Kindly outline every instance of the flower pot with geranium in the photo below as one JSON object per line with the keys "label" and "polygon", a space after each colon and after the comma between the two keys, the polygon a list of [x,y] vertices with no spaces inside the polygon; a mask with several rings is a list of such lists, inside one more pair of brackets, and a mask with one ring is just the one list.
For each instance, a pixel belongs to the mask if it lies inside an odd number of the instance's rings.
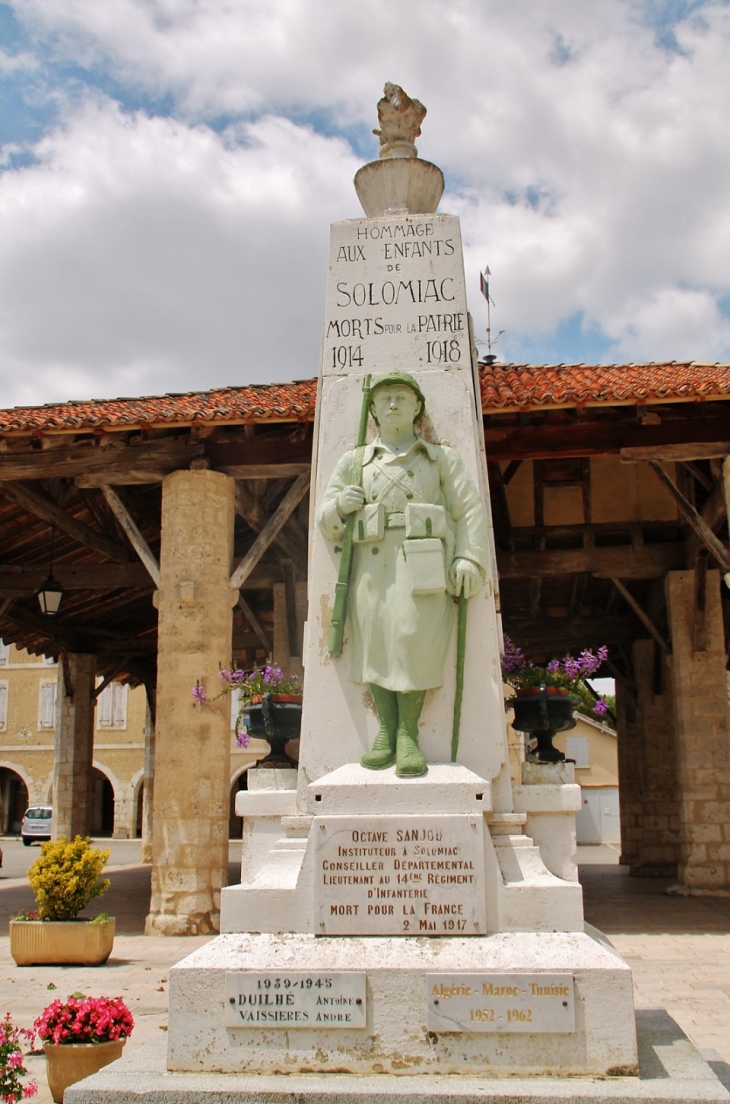
{"label": "flower pot with geranium", "polygon": [[509,638],[505,636],[505,650],[501,657],[503,682],[515,689],[515,697],[508,700],[508,704],[516,710],[513,726],[516,730],[533,734],[537,740],[537,748],[528,756],[539,762],[555,763],[565,761],[565,755],[553,746],[552,741],[556,733],[574,728],[577,723],[573,714],[575,706],[583,706],[588,692],[595,700],[592,711],[602,718],[609,710],[604,699],[590,688],[587,679],[596,673],[608,657],[608,650],[604,645],[594,653],[586,649],[576,658],[568,655],[561,659],[553,659],[543,667],[534,665]]}
{"label": "flower pot with geranium", "polygon": [[37,1093],[37,1084],[31,1081],[24,1084],[22,1080],[27,1074],[21,1046],[22,1040],[31,1045],[34,1037],[34,1031],[14,1026],[10,1012],[6,1014],[4,1020],[0,1021],[0,1101],[18,1101],[32,1097]]}
{"label": "flower pot with geranium", "polygon": [[105,892],[110,882],[99,877],[109,857],[109,851],[91,847],[89,838],[77,836],[73,841],[64,836],[53,842],[44,842],[41,846],[41,854],[28,871],[28,879],[36,899],[36,908],[31,912],[20,912],[10,922],[10,948],[17,965],[49,964],[100,965],[108,959],[113,946],[115,921],[104,913],[90,919],[77,919],[78,915],[91,901]]}
{"label": "flower pot with geranium", "polygon": [[66,1001],[56,1000],[46,1008],[33,1025],[43,1043],[49,1087],[56,1104],[62,1104],[65,1089],[91,1075],[121,1056],[123,1047],[134,1026],[134,1018],[121,998],[87,997],[82,994],[74,994]]}
{"label": "flower pot with geranium", "polygon": [[267,740],[271,750],[257,765],[261,767],[296,767],[296,762],[285,752],[286,744],[300,737],[302,704],[302,677],[298,675],[285,675],[279,666],[274,665],[270,657],[264,668],[255,666],[249,673],[240,668],[219,670],[219,677],[223,685],[219,693],[210,699],[204,687],[198,682],[192,690],[194,701],[201,705],[235,692],[238,696],[239,708],[235,726],[236,742],[239,748],[248,748],[251,736]]}

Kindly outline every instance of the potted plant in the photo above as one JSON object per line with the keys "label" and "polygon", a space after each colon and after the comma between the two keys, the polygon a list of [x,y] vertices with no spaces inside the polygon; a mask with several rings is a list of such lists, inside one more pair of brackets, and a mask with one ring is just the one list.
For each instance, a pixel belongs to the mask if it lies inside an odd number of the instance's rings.
{"label": "potted plant", "polygon": [[77,919],[78,915],[92,900],[105,892],[111,882],[99,877],[109,857],[109,851],[91,847],[89,839],[78,836],[72,841],[63,836],[56,841],[42,843],[40,856],[28,871],[28,879],[36,900],[36,909],[31,912],[21,912],[10,921],[10,951],[17,965],[50,964],[100,965],[108,959],[113,946],[115,921],[104,913],[90,919]]}
{"label": "potted plant", "polygon": [[[561,659],[553,659],[544,667],[537,666],[528,660],[521,649],[515,646],[509,637],[505,637],[505,650],[501,657],[503,682],[515,689],[515,697],[508,700],[508,704],[516,710],[513,725],[516,730],[533,734],[537,740],[537,747],[532,756],[539,762],[563,762],[566,756],[551,744],[555,733],[575,728],[574,707],[583,704],[588,678],[596,673],[608,656],[608,649],[603,645],[595,654],[585,649],[577,659],[569,655]],[[601,695],[597,695],[592,711],[602,717],[609,708]]]}
{"label": "potted plant", "polygon": [[239,709],[235,724],[236,742],[239,748],[249,747],[251,736],[268,740],[270,752],[259,762],[258,766],[296,766],[295,762],[285,751],[286,743],[299,738],[301,729],[302,695],[302,678],[298,675],[286,675],[269,659],[264,668],[256,666],[248,673],[239,668],[219,670],[219,677],[224,686],[212,700],[199,682],[192,690],[194,701],[201,706],[237,690]]}
{"label": "potted plant", "polygon": [[124,1044],[134,1028],[134,1018],[121,998],[87,997],[82,994],[74,994],[66,1001],[56,1000],[46,1008],[33,1025],[43,1043],[49,1087],[55,1104],[62,1104],[65,1089],[91,1075],[120,1057]]}
{"label": "potted plant", "polygon": [[0,1024],[0,1101],[18,1101],[32,1097],[37,1093],[37,1084],[33,1081],[23,1084],[22,1079],[28,1072],[24,1065],[20,1039],[32,1044],[34,1031],[16,1027],[13,1023],[10,1013],[6,1013],[4,1020]]}

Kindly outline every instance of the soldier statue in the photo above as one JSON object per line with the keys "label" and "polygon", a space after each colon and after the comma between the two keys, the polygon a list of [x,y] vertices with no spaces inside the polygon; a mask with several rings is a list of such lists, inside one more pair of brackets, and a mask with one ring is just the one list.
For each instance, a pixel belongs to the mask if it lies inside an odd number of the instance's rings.
{"label": "soldier statue", "polygon": [[[370,390],[370,411],[378,428],[378,436],[361,450],[350,450],[339,460],[322,499],[318,521],[326,538],[341,542],[348,515],[355,513],[353,565],[346,614],[350,629],[350,680],[369,686],[381,725],[371,750],[362,757],[362,766],[376,771],[395,764],[400,777],[425,775],[428,766],[418,744],[418,726],[426,691],[443,685],[444,664],[454,626],[454,597],[462,593],[468,600],[482,588],[488,561],[487,521],[480,495],[462,460],[451,446],[432,444],[414,432],[425,411],[425,398],[415,378],[398,369],[377,378]],[[362,481],[352,480],[361,467]]]}

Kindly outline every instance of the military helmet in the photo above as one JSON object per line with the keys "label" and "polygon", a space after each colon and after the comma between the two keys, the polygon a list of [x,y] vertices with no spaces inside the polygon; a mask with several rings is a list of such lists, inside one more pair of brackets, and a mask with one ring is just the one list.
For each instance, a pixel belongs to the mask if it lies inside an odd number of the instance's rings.
{"label": "military helmet", "polygon": [[412,375],[400,369],[394,369],[375,379],[370,388],[370,399],[373,399],[376,391],[383,386],[406,386],[414,392],[419,400],[420,405],[413,423],[420,421],[424,413],[426,401],[418,383]]}

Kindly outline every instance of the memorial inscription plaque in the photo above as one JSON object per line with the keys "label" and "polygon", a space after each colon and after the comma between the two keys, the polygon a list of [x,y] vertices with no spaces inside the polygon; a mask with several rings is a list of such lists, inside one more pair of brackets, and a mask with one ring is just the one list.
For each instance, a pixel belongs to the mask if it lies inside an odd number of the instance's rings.
{"label": "memorial inscription plaque", "polygon": [[572,974],[559,974],[514,972],[502,974],[485,973],[471,974],[456,974],[436,973],[426,975],[428,1029],[433,1032],[570,1033],[575,1031],[574,987]]}
{"label": "memorial inscription plaque", "polygon": [[470,367],[470,346],[459,219],[449,215],[407,215],[375,220],[350,220],[333,225],[330,243],[330,263],[322,366],[325,377],[351,371],[384,372],[396,367],[429,368]]}
{"label": "memorial inscription plaque", "polygon": [[364,1028],[366,1024],[366,974],[362,972],[317,972],[283,971],[261,973],[239,971],[226,973],[225,990],[224,1020],[226,1027],[269,1028],[324,1028],[333,1029]]}
{"label": "memorial inscription plaque", "polygon": [[315,820],[313,827],[317,847],[315,867],[315,931],[321,935],[422,935],[445,936],[485,934],[486,916],[482,817],[473,815],[408,816],[377,816],[329,817]]}

